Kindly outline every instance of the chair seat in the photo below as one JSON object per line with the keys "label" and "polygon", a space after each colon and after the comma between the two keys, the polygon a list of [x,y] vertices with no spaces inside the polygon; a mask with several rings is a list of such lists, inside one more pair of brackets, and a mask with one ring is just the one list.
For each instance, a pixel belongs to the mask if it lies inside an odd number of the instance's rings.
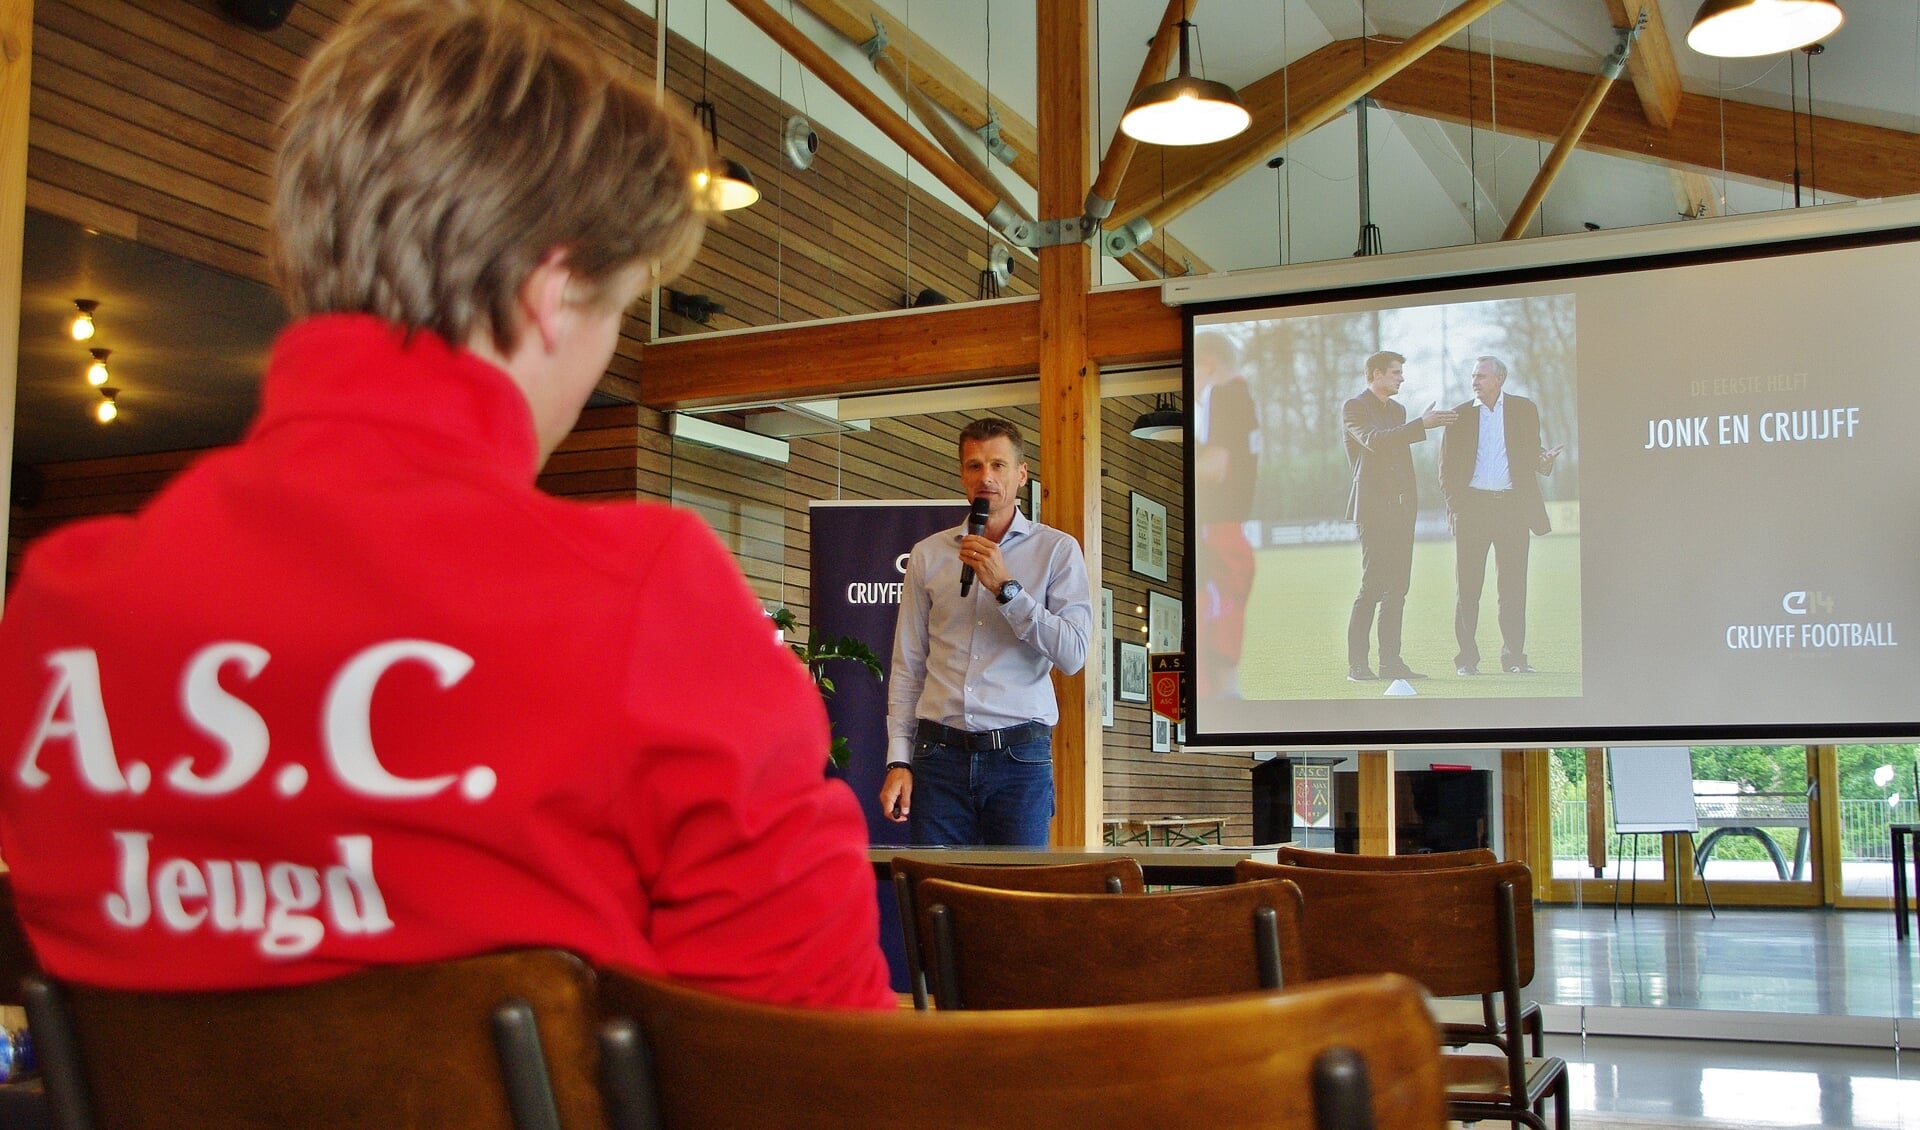
{"label": "chair seat", "polygon": [[[1430,1011],[1442,1029],[1443,1042],[1453,1044],[1490,1042],[1503,1047],[1504,1033],[1498,1020],[1490,1027],[1486,1018],[1487,1010],[1481,998],[1436,998],[1430,1000]],[[1524,999],[1521,1004],[1521,1026],[1523,1034],[1531,1037],[1534,1052],[1540,1051],[1541,1015],[1538,1002]]]}
{"label": "chair seat", "polygon": [[1525,1062],[1526,1093],[1517,1104],[1508,1086],[1508,1059],[1504,1056],[1486,1056],[1466,1054],[1450,1054],[1442,1057],[1443,1076],[1446,1082],[1448,1103],[1453,1117],[1466,1121],[1461,1112],[1463,1107],[1533,1107],[1565,1077],[1566,1065],[1560,1057],[1529,1057]]}

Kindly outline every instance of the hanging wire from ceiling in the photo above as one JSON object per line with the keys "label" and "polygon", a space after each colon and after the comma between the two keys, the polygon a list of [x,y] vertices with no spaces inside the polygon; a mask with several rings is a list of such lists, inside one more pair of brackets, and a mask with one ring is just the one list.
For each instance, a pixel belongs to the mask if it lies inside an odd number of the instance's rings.
{"label": "hanging wire from ceiling", "polygon": [[[775,324],[784,323],[784,217],[787,207],[784,191],[787,172],[786,161],[775,161],[775,186],[779,201],[775,209],[776,243],[776,267]],[[785,111],[784,83],[787,52],[781,48],[776,59],[776,105]],[[789,23],[793,22],[792,0],[788,0],[784,17]],[[782,573],[782,606],[784,606],[784,567]]]}
{"label": "hanging wire from ceiling", "polygon": [[1479,216],[1479,192],[1477,150],[1477,130],[1474,124],[1474,97],[1473,32],[1470,24],[1467,30],[1467,49],[1464,67],[1466,74],[1468,147],[1468,181],[1470,218],[1474,244],[1480,242]]}
{"label": "hanging wire from ceiling", "polygon": [[1281,0],[1282,58],[1287,61],[1282,71],[1283,135],[1280,189],[1284,199],[1284,207],[1278,235],[1280,244],[1280,263],[1287,264],[1290,246],[1292,189],[1290,84],[1292,56],[1290,49],[1288,22],[1289,0]]}
{"label": "hanging wire from ceiling", "polygon": [[[910,295],[916,293],[912,284],[911,252],[912,188],[912,157],[902,147],[903,173],[903,294]],[[912,101],[903,92],[912,88],[912,50],[902,50],[902,104],[901,117],[909,120],[913,112]],[[911,0],[906,0],[904,7],[904,24],[907,35],[911,38],[913,25]]]}
{"label": "hanging wire from ceiling", "polygon": [[1805,56],[1807,100],[1808,170],[1809,193],[1815,206],[1819,203],[1819,183],[1817,175],[1817,158],[1815,102],[1812,72],[1812,60],[1825,52],[1824,44],[1816,42],[1801,49]]}

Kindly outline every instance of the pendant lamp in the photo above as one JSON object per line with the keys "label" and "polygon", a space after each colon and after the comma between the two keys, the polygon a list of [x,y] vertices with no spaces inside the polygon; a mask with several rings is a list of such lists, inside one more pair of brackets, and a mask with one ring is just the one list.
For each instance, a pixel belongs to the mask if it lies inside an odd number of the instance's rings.
{"label": "pendant lamp", "polygon": [[1836,0],[1706,0],[1699,7],[1686,39],[1689,47],[1702,54],[1719,57],[1750,57],[1781,53],[1803,47],[1827,37],[1842,24],[1844,16]]}
{"label": "pendant lamp", "polygon": [[1154,409],[1138,417],[1129,433],[1136,438],[1168,442],[1178,442],[1183,438],[1185,427],[1185,416],[1175,405],[1171,395],[1163,393],[1158,396]]}
{"label": "pendant lamp", "polygon": [[742,162],[720,155],[718,146],[717,107],[707,96],[707,66],[710,57],[707,50],[707,7],[703,0],[701,98],[694,103],[693,109],[696,119],[708,131],[712,152],[712,165],[695,175],[695,188],[707,195],[710,206],[719,211],[729,211],[747,207],[759,201],[761,194],[750,172]]}
{"label": "pendant lamp", "polygon": [[1251,118],[1231,86],[1191,75],[1189,52],[1190,20],[1179,21],[1178,76],[1143,88],[1134,98],[1120,121],[1121,130],[1138,141],[1161,145],[1202,145],[1224,140],[1245,131]]}

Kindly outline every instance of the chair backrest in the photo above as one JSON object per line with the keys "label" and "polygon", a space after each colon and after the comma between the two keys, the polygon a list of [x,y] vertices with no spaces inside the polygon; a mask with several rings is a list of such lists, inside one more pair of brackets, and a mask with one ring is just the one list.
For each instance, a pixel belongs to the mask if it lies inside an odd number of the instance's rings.
{"label": "chair backrest", "polygon": [[1443,852],[1388,856],[1327,852],[1283,844],[1276,847],[1277,861],[1282,864],[1336,870],[1363,871],[1391,871],[1440,870],[1458,867],[1490,865],[1500,861],[1490,849],[1477,848]]}
{"label": "chair backrest", "polygon": [[270,1127],[276,1130],[413,1127],[422,1130],[600,1130],[606,1125],[597,1083],[595,974],[575,956],[559,950],[522,950],[428,964],[388,967],[296,987],[214,992],[138,992],[30,979],[26,1004],[48,1093],[61,1128]]}
{"label": "chair backrest", "polygon": [[[1344,871],[1242,861],[1235,872],[1243,882],[1286,878],[1298,887],[1303,897],[1304,976],[1312,979],[1389,971],[1413,978],[1438,997],[1516,991],[1532,980],[1534,965],[1531,877],[1528,867],[1517,862],[1428,871]],[[1502,938],[1511,943],[1514,983],[1509,985]],[[1511,889],[1505,901],[1500,893],[1503,884]],[[1502,906],[1511,902],[1511,918]]]}
{"label": "chair backrest", "polygon": [[1251,883],[1122,897],[993,890],[929,878],[920,887],[922,937],[932,941],[930,975],[940,1009],[1054,1008],[1171,1000],[1280,988],[1287,971],[1301,962],[1300,892],[1287,882]]}
{"label": "chair backrest", "polygon": [[[610,1097],[642,1109],[628,1123],[668,1130],[825,1130],[893,1130],[898,1127],[1020,1127],[1024,1130],[1078,1130],[1091,1126],[1192,1125],[1217,1130],[1292,1127],[1440,1130],[1446,1122],[1437,1033],[1416,987],[1401,978],[1369,978],[1281,993],[1103,1008],[940,1014],[806,1010],[748,1002],[603,970],[602,993],[611,1021],[602,1040]],[[1340,1085],[1356,1062],[1371,1091],[1371,1104]],[[1328,1095],[1315,1103],[1316,1076]]]}
{"label": "chair backrest", "polygon": [[918,926],[920,907],[916,891],[921,880],[932,878],[1006,890],[1095,894],[1139,894],[1145,890],[1141,867],[1133,857],[1121,856],[1073,863],[1035,866],[976,865],[893,857],[891,867],[915,1008],[926,1008],[928,1003],[925,971],[930,965],[931,942],[920,937]]}

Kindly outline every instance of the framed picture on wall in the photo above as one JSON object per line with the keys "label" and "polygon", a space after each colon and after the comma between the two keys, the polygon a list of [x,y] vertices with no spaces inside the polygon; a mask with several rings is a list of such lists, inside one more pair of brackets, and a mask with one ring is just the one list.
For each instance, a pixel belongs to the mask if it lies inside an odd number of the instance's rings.
{"label": "framed picture on wall", "polygon": [[1168,580],[1167,514],[1165,506],[1137,493],[1131,493],[1131,566],[1133,571],[1161,581]]}
{"label": "framed picture on wall", "polygon": [[1150,653],[1157,654],[1180,652],[1183,648],[1183,606],[1181,600],[1166,594],[1155,591],[1148,594],[1149,617],[1148,646]]}
{"label": "framed picture on wall", "polygon": [[1111,727],[1115,724],[1114,705],[1115,685],[1113,675],[1114,660],[1113,639],[1113,589],[1102,587],[1099,612],[1100,682],[1103,727]]}
{"label": "framed picture on wall", "polygon": [[1148,703],[1148,650],[1143,644],[1124,641],[1118,643],[1118,668],[1117,697],[1120,702]]}
{"label": "framed picture on wall", "polygon": [[1151,745],[1152,752],[1161,753],[1167,753],[1171,751],[1171,733],[1172,727],[1170,721],[1161,715],[1155,714],[1152,718]]}

